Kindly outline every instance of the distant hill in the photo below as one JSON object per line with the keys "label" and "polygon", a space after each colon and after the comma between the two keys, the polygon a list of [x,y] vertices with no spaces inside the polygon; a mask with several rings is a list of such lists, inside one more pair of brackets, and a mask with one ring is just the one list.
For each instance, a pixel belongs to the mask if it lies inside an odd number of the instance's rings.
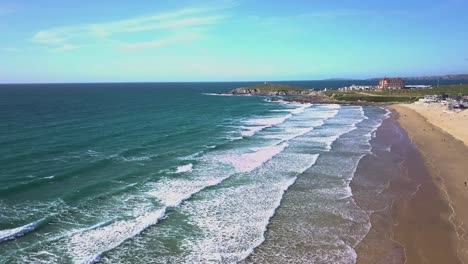
{"label": "distant hill", "polygon": [[321,81],[349,81],[358,80],[360,79],[346,78],[330,78],[328,79],[324,79]]}
{"label": "distant hill", "polygon": [[438,80],[436,79],[445,80],[468,80],[468,74],[457,74],[453,75],[449,75],[437,76],[432,76],[414,77],[407,77],[403,79],[410,80]]}

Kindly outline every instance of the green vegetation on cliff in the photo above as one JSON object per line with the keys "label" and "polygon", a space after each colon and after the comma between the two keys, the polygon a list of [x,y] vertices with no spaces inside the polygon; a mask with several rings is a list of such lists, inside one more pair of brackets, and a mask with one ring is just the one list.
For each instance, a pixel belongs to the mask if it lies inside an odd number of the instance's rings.
{"label": "green vegetation on cliff", "polygon": [[305,88],[287,85],[270,83],[264,84],[259,84],[252,86],[238,88],[228,92],[232,94],[247,95],[302,95],[307,94],[311,91]]}
{"label": "green vegetation on cliff", "polygon": [[238,88],[229,92],[230,94],[241,95],[276,96],[294,96],[292,101],[315,103],[345,103],[356,104],[375,103],[379,104],[384,103],[409,103],[414,102],[428,94],[457,94],[468,95],[468,85],[453,85],[436,87],[424,89],[407,89],[399,90],[377,91],[344,91],[332,90],[324,92],[315,92],[312,90],[288,85],[269,83],[245,87]]}
{"label": "green vegetation on cliff", "polygon": [[419,99],[424,97],[424,95],[437,94],[457,94],[468,95],[468,85],[449,85],[447,86],[443,86],[424,89],[407,89],[399,90],[377,91],[329,91],[325,92],[326,95],[333,99],[341,101],[354,101],[377,102],[413,102]]}
{"label": "green vegetation on cliff", "polygon": [[287,85],[270,83],[265,83],[267,84],[259,84],[252,86],[247,87],[245,88],[251,89],[255,89],[257,90],[270,92],[271,91],[293,91],[300,92],[307,91],[309,90],[301,87]]}

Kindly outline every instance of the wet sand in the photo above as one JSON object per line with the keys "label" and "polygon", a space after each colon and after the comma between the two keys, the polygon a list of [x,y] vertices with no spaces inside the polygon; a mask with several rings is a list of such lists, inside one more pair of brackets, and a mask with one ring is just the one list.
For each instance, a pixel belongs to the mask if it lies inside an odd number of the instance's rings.
{"label": "wet sand", "polygon": [[[422,202],[420,206],[425,207],[429,210],[440,212],[440,218],[447,224],[445,233],[434,236],[434,240],[440,240],[442,235],[449,236],[450,240],[450,244],[458,257],[460,263],[468,263],[468,242],[465,237],[467,228],[468,216],[467,203],[468,205],[468,187],[463,183],[468,180],[468,148],[462,142],[446,132],[444,132],[449,130],[438,128],[444,127],[444,123],[436,123],[439,127],[434,126],[422,116],[410,108],[402,106],[393,106],[392,108],[399,113],[398,122],[407,132],[411,140],[417,147],[418,151],[422,157],[426,166],[437,189],[437,194],[443,198],[443,201],[448,210],[441,210],[429,203]],[[430,251],[445,253],[437,247],[415,247],[420,252],[411,252],[416,255],[414,259],[421,261],[413,263],[457,263],[453,261],[436,262],[431,258],[426,259],[422,258],[425,252]],[[430,233],[434,233],[434,228],[440,226],[435,224],[426,228],[423,232]],[[406,237],[412,237],[411,229]],[[462,128],[468,129],[467,123]],[[414,224],[415,228],[420,227]],[[435,122],[434,118],[431,122]]]}
{"label": "wet sand", "polygon": [[[398,114],[393,114],[391,118],[387,119],[377,131],[376,136],[371,142],[373,155],[368,155],[362,159],[351,185],[356,202],[363,209],[369,212],[372,226],[371,230],[363,240],[355,249],[358,255],[357,263],[461,263],[457,253],[457,236],[450,218],[452,214],[452,210],[444,194],[431,176],[431,168],[427,166],[416,145],[411,142],[407,135],[397,123]],[[417,127],[431,126],[422,119],[420,124],[409,121]],[[406,124],[406,119],[398,119],[401,123]]]}
{"label": "wet sand", "polygon": [[[464,171],[468,182],[468,148],[462,143],[431,124],[411,109],[396,107],[390,118],[386,119],[376,132],[370,143],[372,147],[371,152],[360,159],[356,171],[345,162],[346,158],[339,150],[341,144],[334,144],[334,153],[323,153],[312,171],[301,176],[285,195],[282,204],[271,221],[266,239],[244,263],[380,263],[384,264],[423,263],[468,263],[466,256],[465,226],[463,222],[468,211],[463,209],[468,193],[468,187],[464,186]],[[337,186],[340,180],[337,176],[344,172],[331,173],[324,168],[334,168],[329,164],[335,164],[335,168],[347,168],[346,173],[355,173],[350,183],[352,191],[352,199],[336,197],[326,200],[323,192],[316,192],[330,186]],[[364,238],[360,237],[362,233],[366,234],[370,218],[370,230]],[[350,211],[350,205],[356,203],[356,209]],[[335,208],[331,213],[322,208]],[[356,251],[357,256],[348,258]],[[341,215],[344,211],[348,215]],[[343,258],[343,254],[349,257]]]}

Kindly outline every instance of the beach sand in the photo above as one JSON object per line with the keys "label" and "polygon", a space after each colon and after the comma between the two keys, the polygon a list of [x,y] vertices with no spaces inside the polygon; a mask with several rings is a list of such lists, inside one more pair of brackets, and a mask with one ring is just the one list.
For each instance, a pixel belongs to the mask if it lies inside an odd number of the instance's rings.
{"label": "beach sand", "polygon": [[415,104],[409,104],[401,105],[397,106],[397,110],[402,107],[406,107],[411,109],[415,111],[421,115],[425,118],[433,125],[439,128],[461,141],[468,147],[468,111],[456,112],[447,110],[447,107],[442,105],[436,104]]}
{"label": "beach sand", "polygon": [[[435,185],[444,199],[449,208],[448,216],[445,211],[440,211],[440,218],[447,221],[452,225],[445,231],[450,237],[461,263],[468,263],[468,242],[466,239],[466,234],[468,219],[468,212],[467,208],[468,200],[468,188],[464,183],[468,178],[468,148],[461,140],[464,133],[468,130],[466,122],[461,124],[457,131],[453,126],[448,124],[455,119],[442,121],[437,121],[444,116],[432,112],[423,106],[405,105],[396,105],[391,108],[396,110],[399,116],[398,121],[408,134],[411,140],[417,147],[418,151],[421,155]],[[421,263],[437,263],[430,259],[424,262],[421,258]],[[434,210],[431,204],[425,203],[429,210]],[[425,232],[433,232],[429,225]],[[457,135],[457,139],[448,132],[452,132]],[[463,119],[464,112],[458,116]],[[412,109],[416,109],[422,113],[420,114]],[[456,263],[446,261],[444,263]],[[439,249],[435,248],[432,250],[436,251]],[[424,117],[420,115],[424,113]]]}
{"label": "beach sand", "polygon": [[[400,118],[394,113],[391,118],[387,119],[377,131],[376,138],[371,141],[373,155],[366,156],[361,161],[351,185],[356,202],[365,210],[370,213],[372,228],[362,242],[355,248],[358,255],[358,263],[461,263],[457,251],[459,245],[454,226],[449,219],[452,214],[452,210],[445,196],[431,176],[430,169],[425,163],[420,151],[398,124],[397,120],[404,125],[408,122],[416,127],[432,131],[429,124],[421,117],[416,115],[412,116],[416,120],[408,120],[409,114]],[[412,132],[409,130],[410,137]]]}

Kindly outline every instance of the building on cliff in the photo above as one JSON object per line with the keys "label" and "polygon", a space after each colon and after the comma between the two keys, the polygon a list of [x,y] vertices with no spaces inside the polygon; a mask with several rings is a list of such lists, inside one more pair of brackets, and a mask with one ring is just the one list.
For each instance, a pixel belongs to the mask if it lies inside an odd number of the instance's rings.
{"label": "building on cliff", "polygon": [[403,79],[399,78],[385,78],[381,80],[380,80],[378,88],[382,90],[388,90],[403,89],[405,88],[405,84]]}

